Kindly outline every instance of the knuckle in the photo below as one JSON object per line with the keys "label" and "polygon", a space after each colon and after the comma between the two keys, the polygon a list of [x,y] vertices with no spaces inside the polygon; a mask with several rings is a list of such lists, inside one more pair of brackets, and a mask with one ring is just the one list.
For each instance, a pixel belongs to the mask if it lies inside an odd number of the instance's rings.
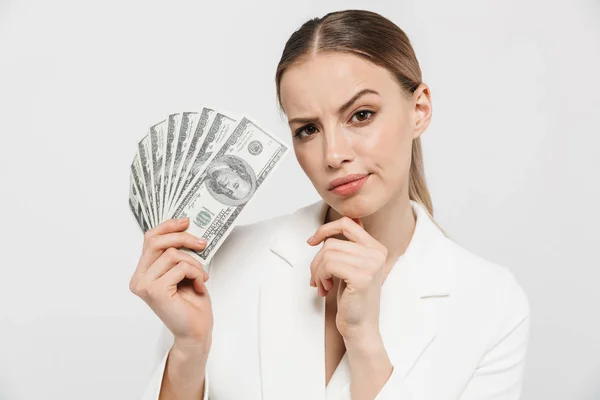
{"label": "knuckle", "polygon": [[151,238],[154,234],[155,230],[154,229],[150,229],[144,233],[144,238],[146,241]]}
{"label": "knuckle", "polygon": [[149,284],[142,288],[141,291],[145,296],[145,298],[152,299],[157,299],[159,295],[159,289],[157,285],[155,284]]}
{"label": "knuckle", "polygon": [[197,269],[191,265],[188,261],[182,261],[181,264],[182,264],[182,268],[187,271],[191,271]]}
{"label": "knuckle", "polygon": [[190,263],[184,260],[183,260],[179,262],[180,268],[185,272],[190,272],[196,270]]}
{"label": "knuckle", "polygon": [[192,276],[198,276],[198,275],[200,272],[199,268],[198,268],[187,262],[184,262],[183,268],[186,273]]}
{"label": "knuckle", "polygon": [[164,253],[168,260],[172,262],[177,261],[175,260],[179,259],[179,250],[173,247],[169,247]]}
{"label": "knuckle", "polygon": [[198,277],[203,275],[203,271],[202,269],[195,266],[190,265],[190,270],[193,274],[194,277]]}
{"label": "knuckle", "polygon": [[387,251],[383,253],[381,253],[381,254],[378,260],[379,260],[379,264],[385,264],[385,263],[387,259]]}
{"label": "knuckle", "polygon": [[192,259],[192,262],[190,263],[193,267],[194,268],[200,271],[204,271],[204,268],[202,264]]}
{"label": "knuckle", "polygon": [[150,235],[146,241],[146,247],[153,249],[155,249],[157,245],[157,236],[155,235]]}
{"label": "knuckle", "polygon": [[145,285],[138,284],[136,288],[136,294],[143,299],[147,299],[151,298],[151,294],[149,289],[148,286],[143,286]]}
{"label": "knuckle", "polygon": [[136,281],[132,279],[129,283],[129,289],[132,293],[137,295],[137,285]]}

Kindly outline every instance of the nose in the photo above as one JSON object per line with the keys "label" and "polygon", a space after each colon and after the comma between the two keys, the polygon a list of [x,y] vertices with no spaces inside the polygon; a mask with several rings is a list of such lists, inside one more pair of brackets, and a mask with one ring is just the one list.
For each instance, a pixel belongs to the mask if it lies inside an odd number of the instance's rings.
{"label": "nose", "polygon": [[343,163],[354,159],[354,152],[352,146],[351,140],[343,129],[342,127],[337,126],[326,130],[324,137],[325,137],[324,145],[325,161],[328,167],[334,169],[340,168]]}

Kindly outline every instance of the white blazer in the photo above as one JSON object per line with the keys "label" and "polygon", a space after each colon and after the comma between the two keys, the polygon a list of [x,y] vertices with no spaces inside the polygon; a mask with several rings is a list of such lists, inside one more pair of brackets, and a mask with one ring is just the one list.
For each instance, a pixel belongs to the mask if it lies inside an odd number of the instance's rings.
{"label": "white blazer", "polygon": [[[529,300],[510,270],[469,252],[446,237],[431,219],[424,206],[410,200],[417,220],[414,233],[404,254],[392,269],[382,286],[380,316],[380,330],[386,350],[394,367],[392,374],[375,400],[514,400],[520,397],[529,332]],[[210,277],[206,283],[211,297],[214,317],[213,340],[207,363],[204,400],[350,400],[350,373],[347,353],[341,360],[327,387],[325,383],[325,299],[317,295],[317,289],[310,286],[310,263],[322,245],[312,247],[305,242],[323,222],[328,205],[322,199],[291,214],[235,228],[207,267]],[[144,395],[143,400],[158,400],[163,373],[173,337],[163,324],[158,351],[159,361]]]}

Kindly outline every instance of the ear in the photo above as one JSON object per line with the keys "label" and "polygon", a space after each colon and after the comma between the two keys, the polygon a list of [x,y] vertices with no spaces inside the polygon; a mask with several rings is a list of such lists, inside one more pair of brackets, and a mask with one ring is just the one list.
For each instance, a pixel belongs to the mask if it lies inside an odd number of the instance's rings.
{"label": "ear", "polygon": [[414,125],[413,124],[414,132],[413,139],[415,139],[421,135],[428,127],[432,116],[432,105],[430,91],[428,85],[422,82],[414,92],[412,97],[413,101]]}

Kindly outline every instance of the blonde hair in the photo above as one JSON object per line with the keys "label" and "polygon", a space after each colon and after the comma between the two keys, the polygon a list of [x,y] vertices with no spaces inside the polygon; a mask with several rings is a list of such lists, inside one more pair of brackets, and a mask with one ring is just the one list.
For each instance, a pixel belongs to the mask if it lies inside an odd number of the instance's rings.
{"label": "blonde hair", "polygon": [[[280,83],[283,74],[288,67],[303,60],[313,52],[344,52],[354,54],[388,70],[393,74],[406,94],[412,95],[422,82],[422,73],[412,45],[403,30],[386,18],[374,12],[363,10],[347,10],[329,13],[321,18],[310,19],[291,35],[285,46],[276,71],[276,89],[279,106],[283,110],[280,93]],[[419,136],[412,143],[412,156],[409,174],[409,199],[423,205],[436,225],[444,235],[448,236],[433,217],[434,212],[431,198],[425,177],[421,140]]]}

